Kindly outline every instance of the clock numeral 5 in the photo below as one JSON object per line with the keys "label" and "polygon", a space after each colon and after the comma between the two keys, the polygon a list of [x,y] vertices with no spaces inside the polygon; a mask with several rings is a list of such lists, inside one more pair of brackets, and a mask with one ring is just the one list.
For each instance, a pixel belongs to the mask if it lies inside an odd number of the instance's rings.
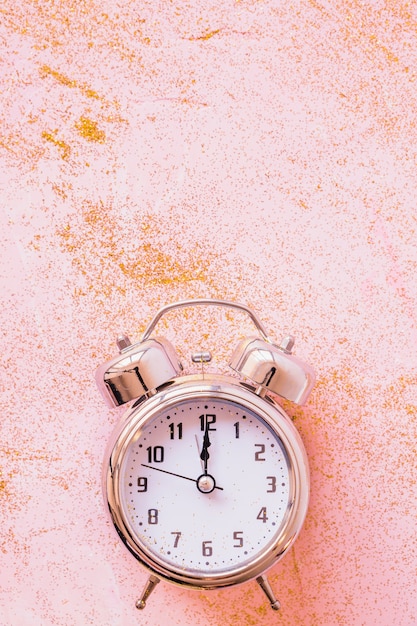
{"label": "clock numeral 5", "polygon": [[177,438],[181,440],[182,439],[183,429],[183,425],[181,422],[175,425],[174,423],[169,424],[170,435],[170,439],[173,440],[177,435]]}
{"label": "clock numeral 5", "polygon": [[213,554],[212,541],[203,541],[202,544],[202,554],[207,557],[212,555]]}
{"label": "clock numeral 5", "polygon": [[243,532],[241,531],[235,531],[233,534],[233,539],[234,539],[236,543],[234,543],[233,547],[239,548],[243,546]]}

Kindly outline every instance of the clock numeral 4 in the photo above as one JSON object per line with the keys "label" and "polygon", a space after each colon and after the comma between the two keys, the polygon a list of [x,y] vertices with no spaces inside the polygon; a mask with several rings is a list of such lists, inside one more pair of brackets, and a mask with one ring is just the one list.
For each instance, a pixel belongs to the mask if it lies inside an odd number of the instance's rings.
{"label": "clock numeral 4", "polygon": [[212,556],[213,552],[212,543],[212,541],[203,541],[202,544],[202,554],[207,557]]}
{"label": "clock numeral 4", "polygon": [[266,507],[262,507],[259,512],[257,516],[257,519],[263,521],[261,522],[266,523],[268,519],[267,515],[267,511]]}

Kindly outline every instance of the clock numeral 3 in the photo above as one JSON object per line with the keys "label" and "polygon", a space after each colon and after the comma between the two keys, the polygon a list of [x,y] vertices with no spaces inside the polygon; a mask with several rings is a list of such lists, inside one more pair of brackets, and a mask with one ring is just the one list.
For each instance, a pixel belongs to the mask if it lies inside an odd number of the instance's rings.
{"label": "clock numeral 3", "polygon": [[276,482],[277,480],[275,476],[267,476],[268,483],[269,489],[267,489],[267,493],[275,493],[276,491]]}

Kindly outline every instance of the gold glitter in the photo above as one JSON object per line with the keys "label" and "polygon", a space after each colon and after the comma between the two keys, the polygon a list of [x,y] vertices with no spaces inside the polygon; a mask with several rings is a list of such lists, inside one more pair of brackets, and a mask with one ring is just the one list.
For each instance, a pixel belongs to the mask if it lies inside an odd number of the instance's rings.
{"label": "gold glitter", "polygon": [[43,65],[39,71],[42,78],[49,76],[53,77],[59,84],[72,88],[76,88],[80,90],[85,96],[89,98],[100,99],[100,97],[95,91],[83,84],[80,84],[75,80],[69,78],[65,75],[57,71],[52,69],[48,65]]}
{"label": "gold glitter", "polygon": [[198,37],[192,37],[188,39],[191,41],[205,41],[211,38],[220,32],[220,29],[215,29],[217,30],[206,32],[205,34]]}
{"label": "gold glitter", "polygon": [[88,118],[82,116],[75,126],[81,136],[88,140],[93,142],[104,143],[106,139],[105,132],[99,129],[97,122]]}
{"label": "gold glitter", "polygon": [[58,140],[55,136],[58,131],[56,130],[50,132],[46,131],[42,131],[42,138],[51,143],[55,145],[61,149],[61,158],[65,160],[69,158],[71,151],[70,146],[62,140]]}

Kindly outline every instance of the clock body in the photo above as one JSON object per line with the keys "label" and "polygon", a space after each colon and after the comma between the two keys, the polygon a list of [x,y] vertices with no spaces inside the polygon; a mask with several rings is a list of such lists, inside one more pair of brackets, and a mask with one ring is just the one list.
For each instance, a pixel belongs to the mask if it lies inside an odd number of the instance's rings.
{"label": "clock body", "polygon": [[174,583],[202,589],[212,589],[238,584],[259,577],[279,560],[292,545],[301,528],[307,511],[309,495],[309,476],[307,458],[302,441],[290,418],[272,397],[258,392],[260,388],[226,375],[202,374],[174,378],[151,395],[141,397],[124,415],[109,444],[103,468],[103,487],[111,518],[120,538],[133,555],[154,575]]}

